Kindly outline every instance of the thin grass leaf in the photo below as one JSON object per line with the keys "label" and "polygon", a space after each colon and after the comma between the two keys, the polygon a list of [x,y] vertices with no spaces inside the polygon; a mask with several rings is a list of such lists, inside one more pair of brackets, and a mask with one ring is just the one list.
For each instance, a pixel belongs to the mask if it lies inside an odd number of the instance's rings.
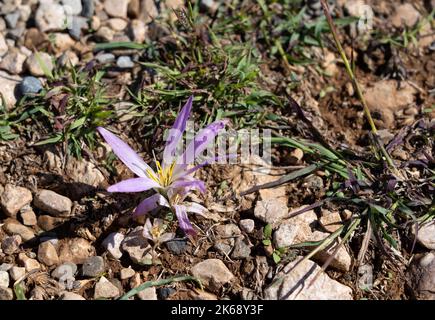
{"label": "thin grass leaf", "polygon": [[306,167],[302,169],[297,170],[286,175],[275,181],[270,182],[259,186],[255,186],[247,190],[240,193],[241,196],[243,196],[257,191],[263,189],[273,188],[274,187],[279,186],[302,176],[304,176],[313,172],[317,170],[321,167],[321,165],[313,164],[311,165]]}
{"label": "thin grass leaf", "polygon": [[133,42],[111,42],[109,43],[99,43],[95,45],[94,49],[95,51],[106,50],[110,50],[123,48],[130,49],[135,49],[139,50],[144,49],[148,46],[147,45]]}
{"label": "thin grass leaf", "polygon": [[150,287],[156,286],[160,286],[168,284],[175,282],[187,281],[191,281],[196,282],[201,289],[203,289],[202,285],[199,279],[196,278],[192,276],[177,276],[179,277],[174,277],[160,280],[152,281],[148,281],[131,290],[121,297],[120,296],[119,300],[128,300],[129,298]]}

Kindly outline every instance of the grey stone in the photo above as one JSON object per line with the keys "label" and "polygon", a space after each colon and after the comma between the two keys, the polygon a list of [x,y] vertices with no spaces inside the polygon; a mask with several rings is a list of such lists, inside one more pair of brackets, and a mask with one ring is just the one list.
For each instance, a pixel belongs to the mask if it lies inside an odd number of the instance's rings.
{"label": "grey stone", "polygon": [[181,255],[182,254],[186,251],[187,247],[187,241],[185,240],[172,240],[167,242],[166,241],[166,246],[170,252],[177,255]]}
{"label": "grey stone", "polygon": [[86,18],[78,16],[73,16],[72,19],[70,28],[68,30],[70,36],[76,40],[80,40],[81,36],[83,30],[88,28],[88,22]]}
{"label": "grey stone", "polygon": [[82,7],[83,7],[81,15],[84,17],[91,18],[94,14],[95,7],[94,4],[94,0],[82,0]]}
{"label": "grey stone", "polygon": [[61,217],[69,217],[71,214],[72,203],[70,199],[66,197],[56,193],[50,190],[41,190],[35,195],[34,204],[37,208],[46,212],[54,216]]}
{"label": "grey stone", "polygon": [[94,257],[87,258],[82,267],[82,272],[83,276],[90,277],[96,277],[100,275],[104,272],[105,268],[105,264],[104,259],[100,256],[94,256]]}
{"label": "grey stone", "polygon": [[132,68],[134,65],[134,63],[129,56],[119,56],[117,60],[117,67],[122,68]]}
{"label": "grey stone", "polygon": [[1,247],[4,253],[7,254],[12,254],[18,251],[22,240],[20,235],[11,235],[13,236],[6,237],[2,240],[1,245]]}
{"label": "grey stone", "polygon": [[358,267],[358,287],[362,290],[371,290],[373,287],[373,266],[369,264],[365,264]]}
{"label": "grey stone", "polygon": [[168,287],[161,287],[157,289],[157,295],[161,298],[159,299],[165,300],[171,296],[172,295],[176,293],[176,290],[174,288]]}
{"label": "grey stone", "polygon": [[41,81],[37,78],[32,76],[27,76],[25,77],[24,77],[22,82],[21,82],[19,87],[21,95],[34,94],[36,94],[40,92],[43,88]]}
{"label": "grey stone", "polygon": [[5,20],[9,28],[13,29],[14,28],[17,26],[17,23],[20,17],[20,13],[19,11],[15,11],[11,13],[10,13],[5,16]]}
{"label": "grey stone", "polygon": [[234,248],[231,254],[231,257],[234,259],[245,259],[249,257],[251,253],[251,249],[250,247],[242,237],[240,237],[236,239]]}
{"label": "grey stone", "polygon": [[113,284],[103,276],[102,276],[99,281],[95,286],[94,293],[94,298],[97,299],[105,298],[105,299],[117,297],[120,293],[119,289]]}
{"label": "grey stone", "polygon": [[413,264],[412,264],[408,274],[409,284],[413,290],[414,297],[421,300],[435,300],[435,252],[430,252],[426,254],[417,258]]}
{"label": "grey stone", "polygon": [[242,230],[247,233],[251,233],[253,232],[255,228],[255,224],[254,220],[250,219],[242,219],[241,221],[240,219],[239,225]]}
{"label": "grey stone", "polygon": [[69,276],[73,279],[77,271],[77,265],[73,263],[69,262],[65,262],[57,267],[51,274],[52,277],[58,280],[62,278],[62,277]]}
{"label": "grey stone", "polygon": [[122,242],[121,246],[122,250],[128,253],[130,258],[134,263],[142,264],[149,264],[152,258],[150,252],[152,248],[145,237],[143,235],[143,227],[139,226],[132,230],[125,238]]}
{"label": "grey stone", "polygon": [[16,218],[18,211],[26,205],[31,203],[32,199],[32,193],[28,189],[10,184],[7,184],[5,187],[3,192],[0,197],[1,205],[4,213],[9,217]]}
{"label": "grey stone", "polygon": [[2,263],[0,266],[0,271],[9,271],[13,266],[12,264],[6,263]]}
{"label": "grey stone", "polygon": [[224,285],[228,283],[233,280],[234,276],[221,260],[217,259],[208,259],[198,263],[191,268],[192,275],[200,279],[204,286],[209,288],[213,290],[218,290]]}
{"label": "grey stone", "polygon": [[13,296],[14,297],[12,289],[3,287],[0,287],[0,300],[13,300]]}
{"label": "grey stone", "polygon": [[115,60],[115,56],[113,54],[109,53],[103,53],[105,54],[100,54],[96,56],[96,59],[99,63],[104,64],[112,62]]}

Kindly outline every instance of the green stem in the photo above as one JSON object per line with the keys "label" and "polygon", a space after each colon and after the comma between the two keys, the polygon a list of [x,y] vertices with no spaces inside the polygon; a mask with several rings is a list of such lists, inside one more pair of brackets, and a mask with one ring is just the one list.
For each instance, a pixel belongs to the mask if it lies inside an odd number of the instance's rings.
{"label": "green stem", "polygon": [[[347,58],[345,53],[338,38],[338,36],[327,2],[324,0],[320,0],[326,17],[332,33],[335,44],[343,62],[346,70],[351,80],[352,84],[359,99],[362,104],[364,111],[366,117],[368,121],[371,128],[372,133],[377,137],[377,129],[374,122],[367,104],[358,81]],[[379,147],[387,162],[390,167],[394,172],[397,176],[401,176],[394,164],[391,158],[379,139],[376,140],[379,142]]]}

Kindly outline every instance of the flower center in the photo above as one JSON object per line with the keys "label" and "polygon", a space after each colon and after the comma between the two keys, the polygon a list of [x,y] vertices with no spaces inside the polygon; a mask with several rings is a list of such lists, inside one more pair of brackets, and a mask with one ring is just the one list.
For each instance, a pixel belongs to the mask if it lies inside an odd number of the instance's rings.
{"label": "flower center", "polygon": [[163,168],[158,160],[155,160],[157,170],[157,174],[153,173],[151,170],[147,170],[147,175],[148,173],[149,178],[160,184],[162,187],[166,187],[170,185],[172,183],[172,179],[173,173],[175,166],[175,161],[173,161],[173,162],[169,167]]}

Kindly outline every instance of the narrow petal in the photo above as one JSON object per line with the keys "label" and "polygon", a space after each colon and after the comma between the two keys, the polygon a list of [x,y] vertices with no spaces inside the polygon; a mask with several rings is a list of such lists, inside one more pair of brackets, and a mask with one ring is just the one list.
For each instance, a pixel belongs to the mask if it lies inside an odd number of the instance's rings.
{"label": "narrow petal", "polygon": [[151,233],[152,227],[152,225],[149,218],[148,217],[144,226],[143,232],[143,236],[148,239],[152,241],[153,241],[153,237]]}
{"label": "narrow petal", "polygon": [[138,216],[146,214],[151,211],[159,207],[160,206],[170,207],[169,204],[165,198],[161,195],[157,193],[143,200],[136,208],[133,213],[133,216]]}
{"label": "narrow petal", "polygon": [[148,190],[154,188],[160,188],[160,185],[156,182],[150,179],[142,177],[138,178],[134,178],[125,180],[111,186],[106,190],[109,192],[140,192]]}
{"label": "narrow petal", "polygon": [[174,123],[173,127],[169,131],[166,146],[164,151],[163,162],[164,166],[171,164],[173,160],[176,155],[177,148],[179,144],[185,130],[191,112],[192,106],[193,96],[190,96],[188,100],[180,112]]}
{"label": "narrow petal", "polygon": [[183,161],[182,165],[186,166],[193,163],[196,157],[203,152],[206,148],[215,138],[218,133],[223,129],[224,129],[229,120],[225,119],[219,120],[214,122],[198,132],[194,139],[188,146],[185,152],[182,157],[182,161]]}
{"label": "narrow petal", "polygon": [[206,191],[205,184],[203,181],[195,179],[190,179],[192,180],[178,180],[172,183],[169,188],[177,189],[179,188],[183,188],[189,190],[197,189],[198,190],[203,193],[207,192]]}
{"label": "narrow petal", "polygon": [[162,243],[172,240],[175,236],[175,234],[173,233],[165,233],[161,235],[159,239],[159,242]]}
{"label": "narrow petal", "polygon": [[185,202],[186,211],[189,212],[197,214],[205,217],[205,212],[207,212],[207,208],[197,203],[191,202]]}
{"label": "narrow petal", "polygon": [[133,172],[140,177],[147,177],[147,170],[153,171],[141,158],[131,147],[115,135],[109,131],[101,127],[98,127],[97,130],[111,147],[113,151],[122,162]]}
{"label": "narrow petal", "polygon": [[187,234],[189,235],[193,235],[196,233],[193,227],[188,218],[186,207],[182,205],[175,205],[172,207],[174,207],[177,218],[178,219],[180,228]]}

